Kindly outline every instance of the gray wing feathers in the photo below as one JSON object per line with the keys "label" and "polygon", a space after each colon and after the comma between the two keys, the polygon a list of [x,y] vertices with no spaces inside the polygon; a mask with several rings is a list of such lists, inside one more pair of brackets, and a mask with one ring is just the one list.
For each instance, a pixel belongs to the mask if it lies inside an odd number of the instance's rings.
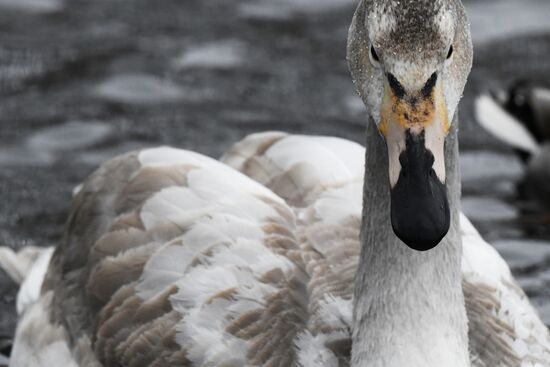
{"label": "gray wing feathers", "polygon": [[[243,172],[272,190],[292,205],[299,220],[297,229],[301,260],[304,264],[308,279],[307,286],[308,301],[307,310],[309,317],[305,332],[314,337],[322,337],[326,350],[343,366],[349,364],[351,321],[351,303],[354,279],[359,253],[360,212],[351,211],[336,222],[332,223],[315,209],[325,197],[335,194],[329,190],[335,187],[344,190],[357,179],[354,175],[341,179],[323,181],[323,177],[333,177],[325,173],[333,168],[329,165],[321,168],[307,161],[307,149],[315,150],[320,143],[306,140],[296,141],[304,149],[303,161],[297,160],[289,165],[283,158],[277,160],[277,154],[269,155],[276,148],[278,143],[284,143],[286,136],[266,134],[257,134],[240,142],[230,150],[233,156],[240,157],[238,161],[224,157],[224,162]],[[294,344],[306,354],[305,347],[297,345],[298,338]],[[332,158],[333,152],[320,150]],[[312,354],[307,358],[315,358]],[[240,148],[244,153],[238,153]],[[323,160],[321,155],[318,159]]]}
{"label": "gray wing feathers", "polygon": [[[257,365],[290,366],[295,359],[293,341],[307,321],[307,278],[296,240],[295,215],[281,199],[247,178],[204,157],[186,152],[161,148],[146,154],[134,153],[107,162],[87,180],[74,200],[62,245],[56,250],[44,286],[45,291],[52,290],[55,295],[51,307],[53,320],[67,330],[68,344],[82,351],[81,361],[90,353],[104,366],[233,365]],[[202,325],[205,313],[211,315],[212,326]],[[214,281],[219,274],[224,278],[221,284]]]}
{"label": "gray wing feathers", "polygon": [[497,315],[497,311],[500,306],[500,302],[493,296],[496,290],[484,284],[474,284],[463,281],[463,288],[465,296],[468,319],[469,319],[469,342],[474,366],[499,366],[506,367],[521,366],[521,361],[517,354],[507,344],[507,340],[514,340],[518,338],[515,332],[510,326],[498,319]]}
{"label": "gray wing feathers", "polygon": [[113,207],[114,198],[119,195],[128,179],[139,167],[135,152],[114,159],[105,164],[89,178],[83,188],[73,201],[66,229],[61,244],[56,248],[43,286],[44,290],[54,290],[54,298],[52,302],[52,316],[54,321],[65,326],[73,343],[92,325],[92,315],[96,314],[95,300],[91,300],[86,291],[87,278],[91,270],[89,263],[89,255],[93,246],[101,236],[105,233],[116,214]]}

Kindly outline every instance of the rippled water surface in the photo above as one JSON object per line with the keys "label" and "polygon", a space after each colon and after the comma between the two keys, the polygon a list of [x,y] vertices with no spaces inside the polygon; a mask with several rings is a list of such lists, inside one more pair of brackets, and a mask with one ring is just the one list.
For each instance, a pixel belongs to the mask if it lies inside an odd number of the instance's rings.
{"label": "rippled water surface", "polygon": [[[53,246],[59,239],[72,189],[101,162],[117,154],[142,147],[165,144],[192,149],[213,156],[219,156],[229,145],[250,132],[273,129],[295,132],[336,135],[361,142],[365,121],[365,109],[353,90],[345,60],[345,39],[356,0],[164,0],[160,2],[145,0],[0,0],[0,243],[17,248],[26,245]],[[542,0],[468,0],[477,57],[462,106],[461,131],[464,209],[482,233],[507,259],[521,283],[550,325],[550,216],[533,209],[533,203],[522,201],[516,196],[516,186],[525,169],[513,153],[483,132],[473,120],[472,102],[477,93],[521,79],[550,80],[550,2]],[[0,349],[8,347],[13,331],[15,286],[0,272]]]}

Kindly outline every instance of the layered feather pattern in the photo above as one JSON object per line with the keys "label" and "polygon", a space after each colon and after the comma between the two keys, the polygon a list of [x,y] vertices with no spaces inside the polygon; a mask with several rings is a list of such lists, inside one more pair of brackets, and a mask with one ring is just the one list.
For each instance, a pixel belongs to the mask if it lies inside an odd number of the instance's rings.
{"label": "layered feather pattern", "polygon": [[[34,347],[34,357],[45,351],[58,350],[60,354],[33,360],[21,354],[13,366],[54,366],[68,358],[76,366],[338,366],[349,366],[354,278],[359,259],[364,149],[360,145],[337,138],[294,136],[276,132],[251,135],[230,149],[220,162],[192,152],[164,147],[131,153],[107,162],[86,181],[75,198],[62,244],[56,249],[43,285],[41,297],[22,313],[14,353]],[[549,334],[499,256],[464,218],[462,223],[464,245],[463,282],[470,325],[470,347],[474,366],[547,366],[550,359]],[[45,337],[38,338],[29,331],[39,328]]]}

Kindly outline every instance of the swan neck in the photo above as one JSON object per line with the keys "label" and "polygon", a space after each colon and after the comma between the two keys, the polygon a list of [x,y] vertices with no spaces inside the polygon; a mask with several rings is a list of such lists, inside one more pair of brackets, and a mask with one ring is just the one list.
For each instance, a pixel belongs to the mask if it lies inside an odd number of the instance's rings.
{"label": "swan neck", "polygon": [[453,124],[445,143],[446,185],[451,214],[451,226],[447,235],[436,248],[426,252],[417,252],[404,245],[395,235],[391,227],[387,148],[374,123],[370,121],[367,125],[366,152],[366,163],[363,204],[363,219],[361,235],[361,255],[355,284],[353,341],[351,366],[356,367],[395,367],[399,366],[418,367],[465,367],[470,366],[467,340],[467,320],[461,282],[461,266],[462,246],[459,228],[460,198],[460,178],[458,166],[457,120]]}

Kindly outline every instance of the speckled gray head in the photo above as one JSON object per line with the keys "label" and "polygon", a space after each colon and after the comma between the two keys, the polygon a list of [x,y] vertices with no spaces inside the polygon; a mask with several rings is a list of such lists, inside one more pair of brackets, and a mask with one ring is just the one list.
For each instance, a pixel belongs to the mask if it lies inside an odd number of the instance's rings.
{"label": "speckled gray head", "polygon": [[[444,142],[452,122],[472,64],[472,47],[469,28],[464,8],[460,0],[362,0],[357,9],[350,29],[348,43],[348,60],[353,80],[370,116],[385,139],[388,150],[390,186],[392,190],[392,223],[395,233],[410,247],[420,250],[426,250],[436,246],[448,230],[449,216],[445,187],[445,175]],[[419,232],[425,236],[418,239]]]}

